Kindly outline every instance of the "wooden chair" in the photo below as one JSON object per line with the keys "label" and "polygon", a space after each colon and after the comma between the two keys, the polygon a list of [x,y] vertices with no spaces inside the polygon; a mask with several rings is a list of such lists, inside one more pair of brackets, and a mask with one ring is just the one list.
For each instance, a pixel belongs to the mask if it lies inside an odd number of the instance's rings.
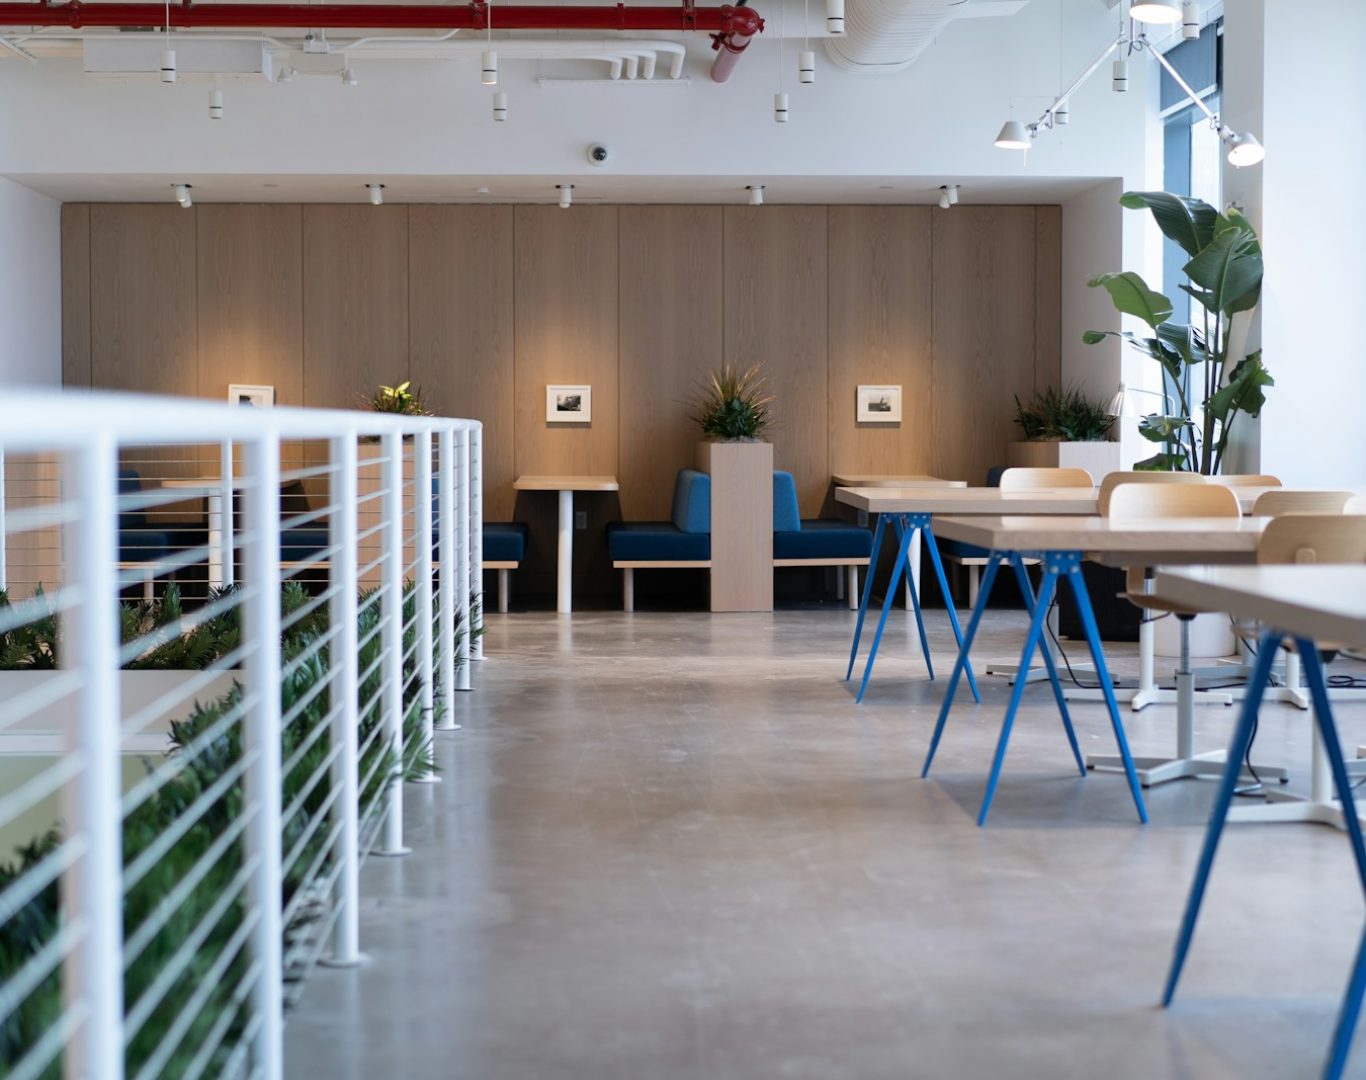
{"label": "wooden chair", "polygon": [[1090,473],[1084,469],[1076,468],[1048,468],[1016,467],[1007,469],[1001,474],[999,487],[1004,491],[1018,491],[1063,488],[1091,488],[1095,486],[1095,482]]}
{"label": "wooden chair", "polygon": [[1342,508],[1342,513],[1347,514],[1366,514],[1366,495],[1353,495]]}
{"label": "wooden chair", "polygon": [[1281,487],[1282,483],[1280,479],[1272,475],[1258,474],[1228,474],[1218,476],[1215,482],[1232,487]]}
{"label": "wooden chair", "polygon": [[1186,472],[1118,471],[1107,474],[1102,480],[1099,493],[1099,512],[1101,516],[1109,516],[1110,500],[1116,488],[1124,484],[1155,484],[1162,485],[1185,484],[1203,484],[1207,481],[1201,474]]}
{"label": "wooden chair", "polygon": [[1252,509],[1252,515],[1276,517],[1287,514],[1308,515],[1335,515],[1343,513],[1345,505],[1354,497],[1350,491],[1319,491],[1277,490],[1263,493],[1257,499]]}

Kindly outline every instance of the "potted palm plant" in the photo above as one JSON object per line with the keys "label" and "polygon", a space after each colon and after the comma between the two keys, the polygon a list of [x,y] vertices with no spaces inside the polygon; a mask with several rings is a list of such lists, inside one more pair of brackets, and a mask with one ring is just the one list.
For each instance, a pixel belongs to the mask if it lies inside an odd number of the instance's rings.
{"label": "potted palm plant", "polygon": [[1045,388],[1023,403],[1016,395],[1017,422],[1025,439],[1009,444],[1006,463],[1011,466],[1084,468],[1098,479],[1120,468],[1120,444],[1109,438],[1117,418],[1110,410],[1108,403],[1092,399],[1077,387]]}

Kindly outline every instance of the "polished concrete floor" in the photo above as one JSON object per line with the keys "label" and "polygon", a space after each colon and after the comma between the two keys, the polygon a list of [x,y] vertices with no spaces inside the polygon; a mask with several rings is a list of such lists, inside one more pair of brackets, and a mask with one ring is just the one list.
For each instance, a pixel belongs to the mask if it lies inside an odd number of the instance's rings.
{"label": "polished concrete floor", "polygon": [[[462,731],[438,737],[443,784],[406,787],[409,857],[369,859],[362,875],[364,968],[315,970],[287,1026],[289,1077],[658,1080],[740,1078],[1310,1077],[1318,1074],[1364,914],[1345,834],[1321,825],[1241,825],[1227,832],[1176,1007],[1157,1004],[1214,785],[1184,781],[1149,791],[1150,826],[1139,826],[1121,777],[1076,775],[1047,687],[1030,687],[988,827],[974,821],[1008,688],[1002,678],[984,680],[986,703],[956,709],[930,780],[918,776],[951,655],[942,611],[929,616],[942,674],[928,684],[904,613],[896,614],[866,703],[856,707],[842,678],[852,617],[827,608],[751,616],[609,613],[493,616]],[[1256,758],[1293,766],[1292,790],[1307,786],[1308,714],[1279,705],[1266,708]],[[1170,707],[1125,715],[1135,752],[1164,753],[1174,740]],[[1007,611],[990,616],[978,656],[1006,657],[1019,648],[1023,617]],[[1113,745],[1101,706],[1073,707],[1084,753]],[[1202,707],[1197,728],[1202,749],[1225,742],[1234,710]],[[1347,743],[1366,742],[1366,704],[1339,709]],[[1351,1075],[1366,1076],[1366,1039],[1360,1040]],[[1119,670],[1132,660],[1133,646],[1117,648]]]}

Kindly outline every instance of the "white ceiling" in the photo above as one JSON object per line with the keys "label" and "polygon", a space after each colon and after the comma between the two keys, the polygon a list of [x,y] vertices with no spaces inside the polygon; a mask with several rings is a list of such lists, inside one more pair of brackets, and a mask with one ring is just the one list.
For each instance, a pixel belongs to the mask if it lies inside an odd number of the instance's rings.
{"label": "white ceiling", "polygon": [[384,183],[386,203],[556,202],[558,183],[574,183],[577,202],[722,204],[746,202],[746,185],[764,184],[766,203],[932,204],[938,201],[940,184],[958,183],[963,204],[1059,204],[1109,178],[1050,177],[848,176],[623,176],[586,167],[580,174],[561,176],[384,176],[192,174],[174,176],[154,174],[11,174],[10,179],[64,202],[171,202],[173,183],[191,183],[196,203],[272,202],[359,203],[367,201],[366,183]]}

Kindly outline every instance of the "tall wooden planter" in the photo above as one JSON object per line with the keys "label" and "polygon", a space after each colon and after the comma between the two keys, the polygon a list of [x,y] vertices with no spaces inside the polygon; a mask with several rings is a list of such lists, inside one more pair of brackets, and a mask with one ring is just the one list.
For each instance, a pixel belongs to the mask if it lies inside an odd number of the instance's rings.
{"label": "tall wooden planter", "polygon": [[772,611],[773,600],[773,445],[761,442],[703,442],[696,447],[696,468],[711,476],[711,611],[716,612]]}

